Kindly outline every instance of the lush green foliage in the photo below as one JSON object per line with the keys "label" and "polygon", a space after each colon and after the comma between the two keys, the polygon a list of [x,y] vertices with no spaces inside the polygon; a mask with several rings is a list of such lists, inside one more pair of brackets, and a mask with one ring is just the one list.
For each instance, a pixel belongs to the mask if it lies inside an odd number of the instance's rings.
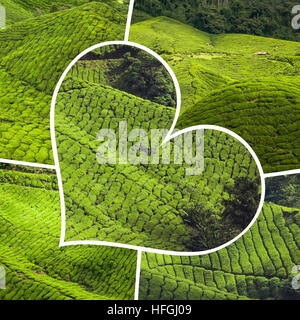
{"label": "lush green foliage", "polygon": [[234,225],[229,219],[228,223],[225,219],[222,219],[222,215],[217,215],[203,203],[197,203],[187,208],[185,211],[188,215],[184,218],[184,222],[189,224],[192,228],[191,239],[187,245],[190,251],[202,251],[217,247],[222,245],[233,239],[233,235],[238,235],[242,230],[237,229]]}
{"label": "lush green foliage", "polygon": [[[108,4],[104,2],[93,2],[82,6],[49,14],[46,14],[14,24],[10,27],[0,31],[0,87],[3,94],[0,98],[1,113],[0,118],[0,158],[4,158],[25,161],[52,164],[53,161],[49,125],[49,119],[51,96],[58,81],[67,65],[82,51],[92,45],[107,40],[123,40],[127,14],[127,7],[115,2]],[[29,1],[28,6],[34,1]],[[46,4],[45,0],[40,2]]]}
{"label": "lush green foliage", "polygon": [[188,214],[183,220],[190,225],[193,230],[190,243],[189,244],[190,251],[201,251],[220,246],[228,242],[233,239],[233,235],[239,235],[250,223],[257,212],[260,200],[259,179],[252,180],[245,176],[238,176],[234,179],[234,183],[225,185],[224,190],[224,194],[222,202],[224,206],[223,212],[217,214],[209,208],[206,207],[206,203],[198,203],[189,207],[184,211]]}
{"label": "lush green foliage", "polygon": [[291,27],[292,16],[291,11],[295,4],[295,1],[289,0],[189,0],[135,0],[135,6],[137,19],[133,21],[138,21],[142,18],[149,18],[139,13],[141,11],[151,15],[154,17],[159,16],[168,16],[202,30],[213,33],[240,33],[274,37],[279,38],[296,41],[300,40],[299,33],[295,32]]}
{"label": "lush green foliage", "polygon": [[[186,217],[183,209],[187,204],[206,203],[211,216],[202,217],[201,226],[210,219],[218,219],[223,209],[227,185],[232,186],[236,177],[243,176],[257,177],[257,169],[254,161],[244,147],[227,135],[209,131],[205,131],[205,173],[198,177],[184,177],[184,166],[145,166],[99,165],[96,161],[97,133],[100,128],[117,128],[118,120],[128,120],[129,128],[170,128],[174,115],[174,109],[147,101],[100,84],[107,76],[104,70],[112,64],[117,68],[121,65],[110,61],[103,64],[93,61],[80,61],[63,84],[56,108],[56,133],[67,211],[66,240],[104,240],[174,250],[189,250],[193,229],[182,222]],[[164,57],[173,68],[181,84],[184,104],[179,127],[205,123],[222,125],[236,131],[252,145],[263,163],[265,171],[299,168],[299,96],[299,47],[297,43],[244,35],[212,35],[166,18],[157,18],[132,26],[132,39],[153,49]],[[128,2],[104,0],[86,4],[86,0],[47,1],[43,0],[1,0],[7,9],[9,28],[0,31],[0,90],[5,93],[0,96],[0,158],[53,164],[49,128],[49,115],[51,95],[60,76],[68,64],[79,52],[96,43],[108,40],[123,40]],[[2,165],[0,169],[0,263],[7,270],[7,290],[0,290],[0,299],[132,299],[134,292],[136,255],[134,251],[115,248],[82,246],[59,248],[60,226],[60,205],[55,174],[44,171]],[[291,297],[289,291],[291,267],[299,263],[300,210],[267,203],[255,225],[242,238],[227,248],[213,254],[195,257],[180,257],[150,254],[143,254],[140,299],[271,299]],[[292,37],[284,28],[276,29],[277,13],[270,17],[266,1],[247,1],[247,15],[240,1],[233,1],[235,6],[217,8],[213,5],[188,13],[189,6],[172,8],[172,14],[161,12],[213,32],[230,31]],[[271,186],[270,197],[284,205],[283,198],[289,193],[288,204],[297,207],[297,185],[285,181]],[[171,4],[175,1],[160,1],[159,10]],[[255,56],[255,51],[269,51],[269,56]],[[256,16],[248,17],[256,9]],[[193,2],[181,1],[185,5]]]}
{"label": "lush green foliage", "polygon": [[258,207],[260,200],[259,183],[258,179],[253,180],[246,177],[235,177],[233,186],[226,186],[225,189],[229,196],[223,200],[223,202],[225,209],[222,214],[222,218],[228,220],[234,225],[238,227],[243,231],[250,223],[253,219]]}
{"label": "lush green foliage", "polygon": [[300,208],[300,201],[299,197],[300,189],[300,175],[290,175],[286,176],[281,176],[275,177],[271,179],[266,179],[267,192],[265,200],[268,201],[285,206],[291,207]]}
{"label": "lush green foliage", "polygon": [[172,78],[164,67],[156,58],[140,49],[135,47],[124,45],[112,45],[102,47],[90,52],[78,62],[76,68],[73,68],[72,77],[74,78],[76,71],[78,79],[88,80],[102,84],[104,84],[154,102],[160,104],[171,107],[176,107],[176,94]]}
{"label": "lush green foliage", "polygon": [[106,247],[93,247],[83,246],[59,248],[60,228],[60,205],[56,179],[55,175],[25,173],[17,171],[5,170],[0,170],[0,265],[6,269],[6,290],[0,290],[0,300],[50,300],[73,299],[87,300],[96,299],[133,299],[135,280],[136,252],[129,250]]}
{"label": "lush green foliage", "polygon": [[142,257],[142,267],[139,299],[194,300],[253,299],[282,299],[295,298],[295,293],[291,286],[291,271],[294,265],[300,265],[300,255],[299,251],[300,237],[299,223],[300,211],[272,204],[265,204],[258,220],[244,236],[226,248],[208,255],[190,257],[162,255],[148,253],[144,253]]}
{"label": "lush green foliage", "polygon": [[4,6],[6,13],[6,26],[8,26],[19,21],[27,19],[34,17],[33,16],[32,12],[29,11],[24,8],[21,4],[16,1],[10,0],[1,0],[0,5]]}
{"label": "lush green foliage", "polygon": [[[299,138],[300,118],[300,84],[299,72],[300,60],[298,55],[300,48],[298,43],[254,36],[234,34],[214,35],[206,33],[168,18],[160,17],[134,24],[131,29],[130,39],[147,46],[162,55],[173,69],[178,79],[182,93],[182,113],[177,125],[178,129],[201,124],[211,124],[223,126],[234,131],[245,139],[251,146],[259,157],[265,172],[281,171],[298,168],[300,161],[300,142]],[[264,56],[255,55],[256,52],[269,52]]]}

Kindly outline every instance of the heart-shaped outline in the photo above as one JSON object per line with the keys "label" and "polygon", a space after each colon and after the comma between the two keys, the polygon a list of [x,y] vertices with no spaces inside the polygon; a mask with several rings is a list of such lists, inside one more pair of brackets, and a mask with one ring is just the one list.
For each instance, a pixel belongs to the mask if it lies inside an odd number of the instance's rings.
{"label": "heart-shaped outline", "polygon": [[[53,153],[57,176],[61,207],[61,233],[59,247],[78,245],[99,245],[123,248],[153,253],[174,255],[181,256],[196,256],[208,254],[222,249],[233,243],[245,234],[252,226],[257,219],[263,207],[265,196],[265,182],[263,169],[259,160],[255,152],[245,140],[235,133],[223,127],[212,125],[200,125],[186,128],[182,130],[173,133],[175,127],[180,114],[181,102],[181,90],[177,79],[173,71],[163,58],[150,49],[142,45],[128,41],[108,41],[91,46],[79,54],[67,67],[60,78],[56,86],[52,97],[50,115],[50,126],[52,146]],[[220,246],[207,250],[195,252],[185,252],[164,250],[119,243],[96,240],[65,241],[66,221],[64,196],[63,187],[59,163],[55,133],[55,108],[57,96],[64,80],[70,70],[77,61],[89,52],[101,47],[110,45],[127,45],[136,47],[149,53],[159,60],[167,70],[172,78],[176,90],[177,102],[176,110],[173,122],[169,131],[162,144],[166,143],[172,139],[180,135],[191,131],[208,129],[220,131],[230,135],[236,139],[246,147],[255,161],[260,174],[261,182],[261,196],[259,205],[257,211],[250,224],[238,235],[234,238]]]}

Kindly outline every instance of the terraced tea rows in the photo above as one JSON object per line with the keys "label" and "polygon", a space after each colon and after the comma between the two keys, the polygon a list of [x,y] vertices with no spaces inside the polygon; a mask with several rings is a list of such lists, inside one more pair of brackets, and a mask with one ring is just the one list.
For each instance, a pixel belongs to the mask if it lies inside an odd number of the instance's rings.
{"label": "terraced tea rows", "polygon": [[281,171],[299,167],[300,153],[300,143],[299,139],[300,129],[300,87],[292,82],[288,79],[281,79],[280,83],[272,78],[265,78],[264,80],[248,81],[235,83],[224,88],[213,91],[193,106],[183,113],[177,124],[177,128],[183,128],[194,125],[211,123],[233,129],[242,135],[244,139],[252,145],[260,160],[264,165],[264,171],[270,172],[275,169]]}
{"label": "terraced tea rows", "polygon": [[105,64],[105,66],[99,61],[100,62],[91,61],[93,62],[85,61],[78,61],[71,69],[67,76],[67,78],[69,77],[74,80],[84,81],[91,82],[96,84],[100,84],[107,85],[106,80],[105,71],[103,71],[109,69],[108,68]]}
{"label": "terraced tea rows", "polygon": [[[179,81],[182,93],[182,111],[177,128],[184,128],[191,125],[206,124],[213,124],[222,126],[234,131],[245,139],[252,147],[261,161],[265,172],[279,171],[297,169],[300,163],[299,116],[300,112],[299,93],[300,86],[299,69],[300,64],[299,53],[300,47],[299,43],[255,36],[234,34],[212,35],[198,30],[169,18],[158,17],[135,24],[131,26],[130,40],[143,44],[161,54],[173,69]],[[255,55],[255,52],[269,52],[264,56]],[[284,109],[284,118],[281,114]]]}
{"label": "terraced tea rows", "polygon": [[129,250],[106,247],[91,247],[83,246],[59,248],[60,226],[60,205],[56,179],[54,175],[33,174],[6,170],[0,170],[0,255],[0,265],[4,267],[7,273],[5,290],[0,290],[0,300],[14,300],[18,299],[27,300],[45,300],[78,299],[82,300],[101,299],[133,299],[135,280],[136,252]]}
{"label": "terraced tea rows", "polygon": [[49,106],[51,102],[51,97],[33,88],[25,82],[21,81],[17,81],[0,67],[0,85],[5,95],[0,97],[1,112],[0,119],[0,145],[2,146],[0,150],[0,157],[8,159],[11,158],[17,160],[25,160],[31,162],[52,164],[52,159],[51,142],[49,128]]}
{"label": "terraced tea rows", "polygon": [[228,247],[217,252],[208,255],[191,257],[161,255],[149,253],[143,253],[142,260],[142,266],[139,299],[164,299],[168,300],[178,299],[183,300],[246,299],[286,299],[287,289],[291,287],[291,271],[294,265],[298,265],[300,261],[299,245],[300,241],[300,210],[278,206],[270,203],[266,203],[258,220],[244,236]]}
{"label": "terraced tea rows", "polygon": [[116,2],[107,3],[103,2],[85,4],[79,7],[44,15],[15,24],[4,30],[0,30],[0,70],[1,76],[0,85],[5,94],[1,99],[1,112],[0,135],[0,158],[7,158],[15,160],[53,164],[49,125],[49,120],[51,96],[60,77],[67,65],[81,52],[92,45],[103,41],[114,40],[123,40],[127,14],[127,6]]}
{"label": "terraced tea rows", "polygon": [[19,4],[12,0],[1,0],[1,5],[5,8],[6,14],[6,26],[8,26],[14,23],[27,19],[32,18],[33,16],[32,12],[28,11]]}
{"label": "terraced tea rows", "polygon": [[[68,9],[75,7],[80,6],[91,1],[88,0],[59,0],[61,1],[52,0],[48,1],[44,0],[1,0],[1,5],[5,7],[6,13],[6,25],[10,26],[16,23],[24,20],[29,19],[46,14]],[[102,2],[109,2],[106,0],[102,0]],[[117,0],[110,0],[111,3]]]}
{"label": "terraced tea rows", "polygon": [[237,176],[257,177],[258,173],[255,162],[244,146],[226,134],[209,130],[205,131],[205,160],[204,173],[194,177],[185,175],[186,164],[154,165],[109,164],[101,165],[96,161],[96,154],[101,142],[96,141],[99,129],[114,129],[119,138],[119,121],[128,121],[128,132],[134,128],[142,128],[148,133],[153,129],[170,128],[174,115],[174,109],[158,105],[106,86],[102,86],[84,81],[73,80],[69,76],[63,83],[57,101],[55,112],[55,130],[66,205],[66,241],[75,240],[102,240],[170,250],[186,250],[185,246],[189,241],[190,227],[183,223],[184,205],[203,201],[219,215],[222,210],[223,187],[227,183],[233,183],[233,178]]}

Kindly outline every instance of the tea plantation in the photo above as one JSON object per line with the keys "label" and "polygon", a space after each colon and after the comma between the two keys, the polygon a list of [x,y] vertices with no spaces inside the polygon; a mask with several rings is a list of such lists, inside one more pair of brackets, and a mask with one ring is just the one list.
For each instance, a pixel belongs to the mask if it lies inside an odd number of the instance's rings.
{"label": "tea plantation", "polygon": [[[45,8],[41,15],[15,23],[0,31],[0,89],[2,93],[0,99],[1,114],[0,129],[0,158],[42,163],[53,164],[53,160],[50,136],[49,121],[51,99],[55,86],[66,67],[80,52],[97,43],[110,40],[123,40],[127,15],[128,6],[115,1],[98,1],[71,8],[50,13]],[[32,8],[46,6],[47,1],[28,1],[28,7]]]}
{"label": "tea plantation", "polygon": [[292,276],[291,271],[294,266],[300,264],[300,254],[299,250],[300,238],[300,210],[288,208],[269,203],[265,203],[264,207],[257,221],[244,236],[228,247],[212,254],[201,256],[173,256],[148,253],[143,253],[140,284],[139,299],[170,300],[176,299],[183,300],[222,300],[251,299],[300,299],[295,290],[291,286]]}
{"label": "tea plantation", "polygon": [[[117,164],[98,164],[96,157],[98,148],[102,144],[96,139],[100,129],[114,129],[119,138],[119,121],[127,121],[128,132],[134,128],[141,128],[150,134],[150,129],[170,128],[175,113],[174,109],[156,104],[110,87],[98,84],[96,76],[95,82],[79,80],[77,74],[72,71],[63,83],[58,96],[55,109],[55,131],[66,206],[66,241],[83,240],[101,240],[169,250],[185,251],[190,238],[191,228],[182,221],[185,215],[184,207],[189,204],[203,202],[219,216],[223,209],[222,200],[225,195],[223,191],[225,185],[233,183],[233,179],[238,176],[247,176],[253,179],[259,175],[255,161],[245,147],[239,142],[228,135],[218,131],[206,130],[204,136],[204,172],[196,176],[185,176],[186,164],[182,165],[174,164],[171,153],[171,164],[167,165],[160,164],[119,164],[117,156]],[[174,151],[174,141],[171,141],[171,150]],[[117,155],[119,144],[117,143]]]}
{"label": "tea plantation", "polygon": [[[41,15],[69,9],[85,4],[92,1],[86,0],[58,0],[60,1],[52,0],[5,0],[1,0],[0,5],[4,6],[6,13],[6,25],[9,26],[20,21],[36,17]],[[104,2],[109,3],[110,0],[101,0]],[[122,0],[118,2],[123,2]]]}
{"label": "tea plantation", "polygon": [[6,290],[0,290],[0,300],[45,300],[78,299],[82,300],[107,299],[133,299],[134,295],[136,264],[136,252],[131,250],[115,248],[94,246],[59,247],[60,229],[60,204],[56,176],[52,174],[36,174],[7,170],[0,170],[0,255],[0,265],[6,269]]}
{"label": "tea plantation", "polygon": [[[299,168],[300,160],[300,141],[299,137],[300,119],[300,79],[299,75],[300,61],[300,44],[296,42],[280,40],[249,35],[231,34],[211,35],[167,17],[158,17],[133,24],[131,28],[130,40],[143,44],[161,54],[173,69],[179,81],[182,93],[182,103],[181,116],[176,127],[180,129],[193,125],[204,124],[213,124],[222,126],[234,131],[245,139],[252,147],[261,161],[265,172],[281,171]],[[267,55],[257,55],[256,52],[267,52]]]}

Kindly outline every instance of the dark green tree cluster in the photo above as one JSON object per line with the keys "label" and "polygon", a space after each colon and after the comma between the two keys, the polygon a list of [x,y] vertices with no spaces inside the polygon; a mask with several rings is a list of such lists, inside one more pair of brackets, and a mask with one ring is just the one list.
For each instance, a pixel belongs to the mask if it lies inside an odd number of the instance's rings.
{"label": "dark green tree cluster", "polygon": [[186,214],[185,222],[192,227],[192,240],[188,246],[192,251],[200,251],[210,249],[224,244],[234,238],[248,226],[254,217],[258,207],[260,199],[260,188],[259,179],[250,179],[247,177],[239,177],[239,176],[234,179],[234,184],[225,186],[224,190],[228,197],[224,197],[223,202],[225,209],[221,215],[214,214],[214,210],[201,203],[185,210]]}
{"label": "dark green tree cluster", "polygon": [[299,196],[300,192],[300,175],[288,175],[286,176],[274,177],[266,180],[266,198],[265,196],[266,201],[272,202],[281,205],[289,207],[300,208],[300,200]]}
{"label": "dark green tree cluster", "polygon": [[[212,33],[241,33],[285,39],[289,40],[300,41],[300,34],[291,28],[292,13],[291,12],[295,2],[290,0],[263,0],[259,1],[255,0],[179,0],[137,0],[134,7],[139,11],[155,16],[167,16],[193,26],[199,29]],[[137,20],[140,16],[137,12]]]}
{"label": "dark green tree cluster", "polygon": [[184,220],[192,229],[191,236],[191,240],[186,244],[187,248],[193,251],[202,251],[214,248],[226,243],[231,240],[236,233],[235,228],[231,225],[224,221],[210,210],[204,205],[204,204],[200,203],[185,210],[186,214],[187,214]]}
{"label": "dark green tree cluster", "polygon": [[144,51],[138,50],[134,56],[129,50],[124,56],[124,63],[125,71],[119,78],[116,83],[117,86],[120,90],[125,91],[140,97],[154,102],[163,105],[172,107],[176,107],[176,98],[175,89],[171,77],[162,64],[154,57]]}
{"label": "dark green tree cluster", "polygon": [[114,45],[112,46],[106,46],[99,48],[83,57],[82,60],[99,60],[116,61],[116,63],[111,63],[106,71],[106,84],[112,87],[129,93],[144,99],[149,100],[162,105],[176,108],[176,91],[171,77],[163,65],[156,58],[144,51],[135,47],[124,45]]}
{"label": "dark green tree cluster", "polygon": [[229,195],[228,199],[224,198],[223,202],[225,209],[222,215],[222,219],[226,219],[227,221],[240,228],[245,229],[250,223],[254,217],[258,207],[260,200],[260,188],[259,179],[252,180],[247,177],[236,177],[233,185],[229,185],[225,186],[224,191]]}

